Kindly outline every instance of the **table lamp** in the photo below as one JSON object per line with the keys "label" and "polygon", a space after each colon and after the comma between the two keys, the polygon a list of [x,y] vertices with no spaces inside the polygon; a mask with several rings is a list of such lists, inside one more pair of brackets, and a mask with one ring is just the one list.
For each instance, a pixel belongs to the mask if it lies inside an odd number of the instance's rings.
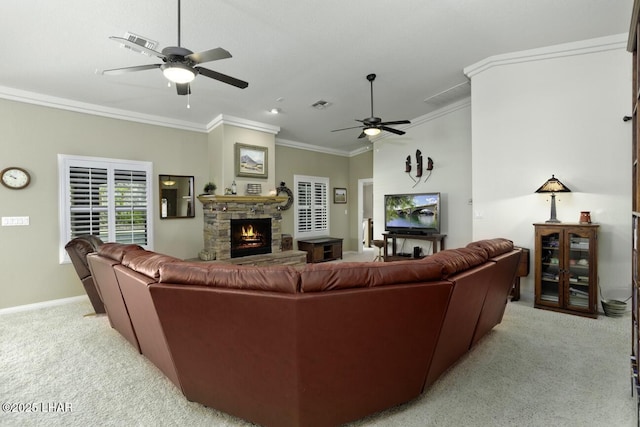
{"label": "table lamp", "polygon": [[552,174],[552,177],[545,182],[542,186],[535,191],[537,193],[551,193],[551,208],[550,219],[544,222],[549,223],[558,223],[562,222],[556,218],[556,212],[555,193],[562,192],[571,192],[571,190],[563,184],[556,178]]}

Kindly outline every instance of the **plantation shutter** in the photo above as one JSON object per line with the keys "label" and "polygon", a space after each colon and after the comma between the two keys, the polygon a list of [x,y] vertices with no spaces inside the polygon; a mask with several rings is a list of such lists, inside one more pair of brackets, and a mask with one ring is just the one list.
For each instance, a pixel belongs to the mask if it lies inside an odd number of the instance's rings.
{"label": "plantation shutter", "polygon": [[97,235],[103,240],[108,239],[108,212],[107,191],[108,181],[107,168],[76,167],[71,166],[69,170],[70,206],[70,239],[87,234]]}
{"label": "plantation shutter", "polygon": [[81,235],[96,235],[106,242],[131,243],[137,244],[152,250],[151,222],[152,216],[151,199],[151,163],[121,160],[59,155],[60,207],[60,263],[69,262],[64,246],[70,240]]}
{"label": "plantation shutter", "polygon": [[322,182],[316,182],[314,185],[314,191],[313,195],[314,199],[313,212],[313,219],[314,223],[313,228],[316,231],[325,231],[328,229],[327,206],[327,185]]}
{"label": "plantation shutter", "polygon": [[295,233],[296,238],[311,237],[325,235],[329,235],[328,194],[329,182],[328,178],[324,177],[294,176],[295,186],[295,191],[296,209],[294,213]]}
{"label": "plantation shutter", "polygon": [[298,194],[296,198],[297,202],[298,224],[297,231],[302,232],[307,232],[312,230],[312,221],[311,198],[311,184],[308,182],[298,182],[297,189]]}
{"label": "plantation shutter", "polygon": [[116,169],[114,172],[114,198],[115,220],[115,241],[119,243],[133,243],[141,245],[147,245],[147,191],[146,172],[142,171]]}

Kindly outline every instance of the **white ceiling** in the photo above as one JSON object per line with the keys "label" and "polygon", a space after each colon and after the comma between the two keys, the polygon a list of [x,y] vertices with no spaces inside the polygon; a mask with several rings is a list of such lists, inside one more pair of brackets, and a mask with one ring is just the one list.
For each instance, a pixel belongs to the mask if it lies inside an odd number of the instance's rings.
{"label": "white ceiling", "polygon": [[[349,1],[341,0],[226,0],[208,1],[182,0],[182,26],[181,45],[195,52],[223,46],[234,58],[207,63],[203,66],[249,82],[249,88],[242,90],[199,75],[193,83],[189,110],[186,96],[178,96],[157,69],[120,75],[100,75],[96,70],[157,63],[162,61],[124,49],[107,38],[131,32],[158,41],[157,50],[177,44],[177,0],[136,1],[124,0],[6,0],[2,2],[0,97],[46,99],[55,103],[74,105],[86,103],[108,111],[119,110],[136,117],[150,116],[203,131],[214,118],[222,114],[281,127],[277,138],[348,152],[361,148],[367,141],[358,139],[359,129],[331,133],[332,129],[359,125],[353,120],[370,117],[369,83],[364,76],[374,72],[378,76],[374,84],[374,114],[386,121],[417,118],[435,109],[424,100],[466,81],[462,69],[490,56],[628,32],[633,0],[400,0],[393,2],[386,0]],[[331,103],[330,107],[320,111],[310,106],[320,99]],[[283,110],[278,116],[267,112],[274,106]]]}

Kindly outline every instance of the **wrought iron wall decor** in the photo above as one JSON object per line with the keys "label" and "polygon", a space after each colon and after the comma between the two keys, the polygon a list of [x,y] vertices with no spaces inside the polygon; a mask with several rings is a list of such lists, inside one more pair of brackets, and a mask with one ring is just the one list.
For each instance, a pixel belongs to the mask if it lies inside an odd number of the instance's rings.
{"label": "wrought iron wall decor", "polygon": [[[418,148],[416,151],[416,170],[415,179],[411,174],[412,168],[411,155],[407,155],[405,162],[405,173],[415,182],[412,188],[418,185],[421,181],[426,182],[429,178],[433,169],[433,160],[429,157],[427,157],[427,165],[425,169],[423,166],[423,157],[421,152]],[[428,172],[425,176],[424,172]]]}

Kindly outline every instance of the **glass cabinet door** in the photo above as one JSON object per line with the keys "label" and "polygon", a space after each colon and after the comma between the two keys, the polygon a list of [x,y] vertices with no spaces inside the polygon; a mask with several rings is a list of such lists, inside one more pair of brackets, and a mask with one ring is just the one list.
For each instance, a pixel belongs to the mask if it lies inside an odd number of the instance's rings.
{"label": "glass cabinet door", "polygon": [[541,267],[539,299],[541,304],[559,306],[561,303],[561,270],[560,265],[562,258],[560,240],[560,233],[549,233],[551,234],[542,235],[540,243],[541,247]]}
{"label": "glass cabinet door", "polygon": [[583,237],[574,233],[568,233],[569,244],[568,259],[566,263],[566,268],[568,279],[568,292],[567,305],[577,309],[588,309],[590,302],[590,281],[589,269],[591,260],[590,257],[590,241],[589,237]]}

